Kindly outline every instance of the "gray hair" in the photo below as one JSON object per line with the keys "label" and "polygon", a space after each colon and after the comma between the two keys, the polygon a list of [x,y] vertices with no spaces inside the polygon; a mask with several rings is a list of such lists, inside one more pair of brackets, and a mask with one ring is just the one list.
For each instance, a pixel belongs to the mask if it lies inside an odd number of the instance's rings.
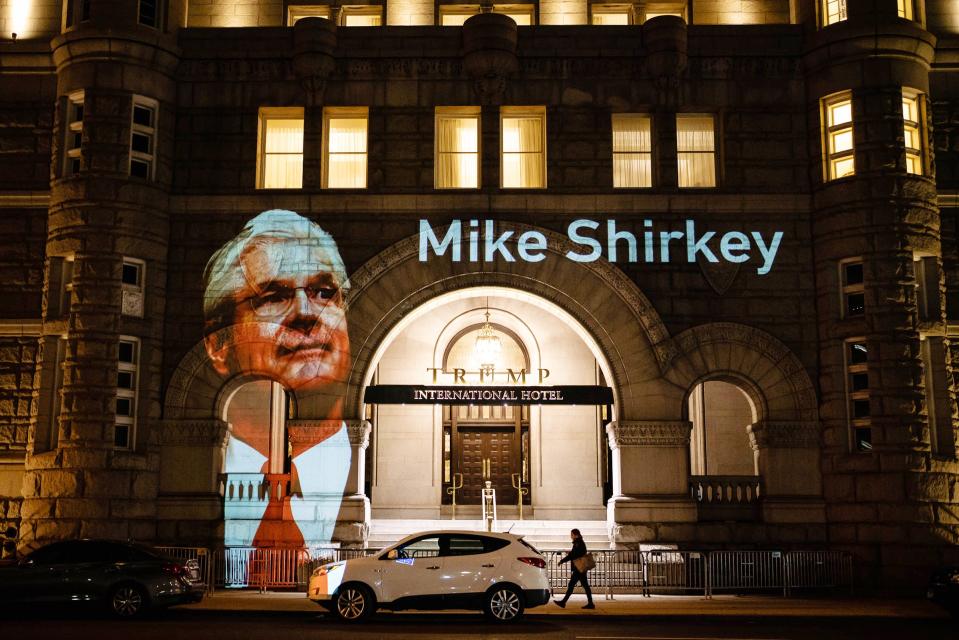
{"label": "gray hair", "polygon": [[265,239],[290,240],[304,241],[323,248],[328,255],[334,273],[344,294],[350,289],[346,270],[334,239],[316,223],[292,211],[279,209],[265,211],[248,221],[244,227],[236,236],[221,247],[209,260],[204,271],[204,293],[203,310],[205,320],[209,323],[219,316],[227,302],[232,303],[232,294],[246,285],[240,258],[255,245]]}

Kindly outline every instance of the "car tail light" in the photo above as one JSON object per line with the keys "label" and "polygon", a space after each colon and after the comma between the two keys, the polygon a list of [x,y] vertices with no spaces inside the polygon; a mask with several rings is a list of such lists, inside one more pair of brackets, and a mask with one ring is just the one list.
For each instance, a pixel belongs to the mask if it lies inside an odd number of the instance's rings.
{"label": "car tail light", "polygon": [[545,561],[541,558],[535,557],[518,557],[517,560],[524,563],[541,569],[545,569],[546,565]]}
{"label": "car tail light", "polygon": [[162,567],[162,571],[175,577],[185,577],[188,572],[186,568],[182,565],[174,563],[165,563]]}

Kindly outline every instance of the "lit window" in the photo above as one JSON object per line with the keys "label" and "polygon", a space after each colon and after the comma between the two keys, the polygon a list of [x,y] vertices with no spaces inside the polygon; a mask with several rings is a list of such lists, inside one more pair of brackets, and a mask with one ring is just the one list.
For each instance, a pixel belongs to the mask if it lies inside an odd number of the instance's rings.
{"label": "lit window", "polygon": [[118,363],[114,436],[114,447],[124,449],[132,448],[134,432],[136,422],[139,351],[139,339],[121,335],[118,346]]}
{"label": "lit window", "polygon": [[546,188],[545,120],[545,107],[501,107],[501,184],[503,188]]}
{"label": "lit window", "polygon": [[855,317],[864,315],[864,288],[863,263],[861,259],[855,259],[840,263],[840,269],[842,288],[842,298],[843,304],[842,311],[843,317]]}
{"label": "lit window", "polygon": [[382,7],[374,5],[364,5],[362,6],[342,6],[340,12],[340,24],[347,27],[364,26],[382,26]]}
{"label": "lit window", "polygon": [[435,187],[439,189],[450,188],[479,188],[479,149],[480,109],[476,107],[436,107],[435,170]]}
{"label": "lit window", "polygon": [[710,115],[677,114],[676,124],[677,139],[678,184],[682,188],[716,187],[716,174],[714,118]]}
{"label": "lit window", "polygon": [[150,180],[154,179],[156,152],[155,148],[156,136],[157,101],[140,96],[134,96],[132,105],[131,124],[130,159],[129,176]]}
{"label": "lit window", "polygon": [[138,0],[138,22],[142,25],[154,28],[158,28],[160,21],[159,11],[160,9],[160,4],[158,0]]}
{"label": "lit window", "polygon": [[590,22],[594,25],[627,25],[631,24],[631,5],[621,4],[592,4],[590,7]]}
{"label": "lit window", "polygon": [[830,25],[847,20],[846,0],[822,0],[822,21],[824,27]]}
{"label": "lit window", "polygon": [[914,13],[913,0],[897,0],[897,4],[898,16],[907,20],[913,20]]}
{"label": "lit window", "polygon": [[[439,9],[439,26],[462,26],[468,18],[480,13],[480,4],[440,4]],[[518,26],[529,26],[535,23],[535,5],[529,4],[494,4],[491,12],[510,16]]]}
{"label": "lit window", "polygon": [[303,109],[299,107],[290,107],[274,108],[260,107],[259,112],[258,141],[259,145],[257,176],[257,187],[265,189],[284,188],[297,189],[302,187],[304,121]]}
{"label": "lit window", "polygon": [[479,13],[479,5],[440,5],[439,10],[439,22],[440,26],[462,26],[468,18]]}
{"label": "lit window", "polygon": [[325,155],[323,188],[365,188],[367,183],[367,150],[368,110],[364,108],[326,108],[324,112],[324,139]]}
{"label": "lit window", "polygon": [[921,122],[920,94],[904,88],[902,95],[902,104],[904,131],[905,161],[907,173],[919,175],[923,175],[923,140]]}
{"label": "lit window", "polygon": [[655,17],[666,15],[674,16],[686,19],[686,1],[671,1],[647,2],[645,6],[644,20],[649,20]]}
{"label": "lit window", "polygon": [[144,279],[145,265],[143,261],[132,258],[124,258],[122,265],[121,282],[122,293],[121,298],[121,311],[123,315],[138,317],[144,317]]}
{"label": "lit window", "polygon": [[331,17],[330,5],[289,5],[287,9],[287,26],[293,26],[298,20],[309,17],[315,17],[324,18],[329,20]]}
{"label": "lit window", "polygon": [[640,114],[612,114],[613,187],[618,188],[652,187],[651,172],[651,116]]}
{"label": "lit window", "polygon": [[503,5],[493,4],[493,12],[506,15],[514,20],[518,26],[529,26],[534,24],[535,6],[528,4],[505,4]]}
{"label": "lit window", "polygon": [[855,451],[867,452],[872,450],[872,434],[870,414],[870,398],[868,364],[868,349],[864,339],[853,339],[845,342],[846,353],[845,357],[847,402],[852,448]]}
{"label": "lit window", "polygon": [[76,175],[82,170],[82,148],[84,105],[84,95],[83,90],[69,94],[66,104],[66,113],[64,169],[64,175]]}
{"label": "lit window", "polygon": [[848,176],[854,175],[855,171],[853,121],[852,112],[852,102],[850,93],[845,93],[823,100],[826,121],[825,144],[827,153],[826,162],[826,179],[831,180]]}

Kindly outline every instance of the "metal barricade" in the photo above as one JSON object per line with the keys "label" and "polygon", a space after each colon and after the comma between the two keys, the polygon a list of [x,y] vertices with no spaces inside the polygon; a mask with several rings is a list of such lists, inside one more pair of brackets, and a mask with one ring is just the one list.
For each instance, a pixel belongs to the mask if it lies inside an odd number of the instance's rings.
{"label": "metal barricade", "polygon": [[819,551],[791,551],[786,554],[787,595],[791,595],[792,589],[826,589],[849,588],[851,595],[853,587],[852,555],[846,552],[823,550]]}
{"label": "metal barricade", "polygon": [[784,553],[780,551],[713,551],[708,554],[708,570],[706,596],[711,597],[714,592],[719,590],[740,592],[766,590],[782,590],[785,596],[788,592]]}
{"label": "metal barricade", "polygon": [[644,574],[644,582],[643,595],[650,596],[653,592],[662,593],[708,593],[708,554],[696,551],[656,550],[642,551],[642,562]]}
{"label": "metal barricade", "polygon": [[195,561],[201,584],[205,587],[207,592],[212,592],[213,588],[211,554],[207,548],[196,547],[161,546],[156,549],[173,559],[179,561],[187,562],[191,561]]}

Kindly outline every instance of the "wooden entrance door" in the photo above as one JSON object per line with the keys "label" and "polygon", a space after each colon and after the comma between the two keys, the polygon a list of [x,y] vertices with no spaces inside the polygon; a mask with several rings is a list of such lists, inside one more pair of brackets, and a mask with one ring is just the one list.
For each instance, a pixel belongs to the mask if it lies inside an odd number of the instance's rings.
{"label": "wooden entrance door", "polygon": [[454,450],[459,452],[453,468],[463,475],[463,486],[459,493],[458,500],[459,504],[481,505],[481,491],[485,485],[485,480],[490,480],[496,492],[497,505],[514,505],[516,501],[516,492],[512,485],[512,474],[518,472],[518,457],[519,445],[516,432],[511,428],[461,426],[457,430],[458,446],[454,446]]}

